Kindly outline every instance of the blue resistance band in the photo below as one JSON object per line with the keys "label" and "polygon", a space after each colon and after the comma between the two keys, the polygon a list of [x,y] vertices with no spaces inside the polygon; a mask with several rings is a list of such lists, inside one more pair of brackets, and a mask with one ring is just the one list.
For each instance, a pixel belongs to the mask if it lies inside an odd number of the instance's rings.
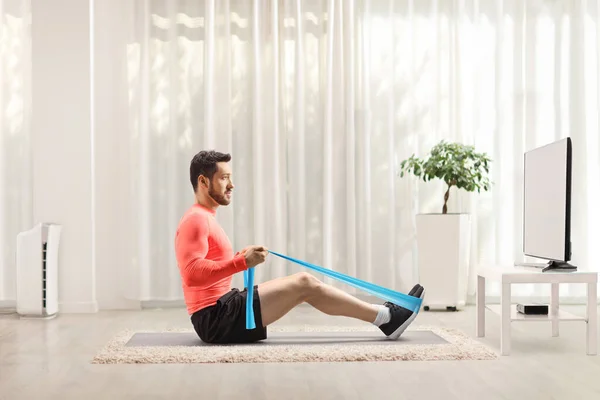
{"label": "blue resistance band", "polygon": [[246,313],[246,329],[256,329],[253,307],[254,278],[254,267],[244,270],[244,286],[247,290]]}
{"label": "blue resistance band", "polygon": [[[377,297],[407,309],[418,314],[422,304],[422,299],[402,293],[349,276],[336,271],[331,270],[271,251],[270,253],[326,275],[345,283],[349,285],[367,292]],[[248,294],[246,312],[246,325],[247,329],[254,329],[255,325],[252,304],[249,289]],[[253,271],[246,274],[246,270],[244,273],[246,288],[250,283],[250,274],[252,277],[252,289],[253,287]],[[248,279],[245,278],[248,274]]]}

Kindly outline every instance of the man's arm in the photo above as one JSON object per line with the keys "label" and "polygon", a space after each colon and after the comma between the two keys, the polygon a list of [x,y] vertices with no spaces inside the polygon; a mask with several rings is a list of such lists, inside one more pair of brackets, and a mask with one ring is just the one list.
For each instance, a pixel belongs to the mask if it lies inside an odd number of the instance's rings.
{"label": "man's arm", "polygon": [[237,254],[233,259],[216,262],[205,258],[208,252],[208,244],[209,228],[207,218],[202,215],[196,214],[188,217],[180,226],[175,245],[175,249],[178,263],[183,281],[186,286],[208,286],[219,280],[245,270],[247,266],[244,254]]}

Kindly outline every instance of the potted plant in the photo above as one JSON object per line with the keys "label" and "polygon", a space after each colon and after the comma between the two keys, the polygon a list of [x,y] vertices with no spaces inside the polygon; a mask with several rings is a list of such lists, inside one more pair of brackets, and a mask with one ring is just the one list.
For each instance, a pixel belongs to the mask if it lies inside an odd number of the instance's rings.
{"label": "potted plant", "polygon": [[461,309],[466,303],[471,235],[470,230],[470,215],[463,213],[448,213],[448,201],[452,187],[470,192],[490,191],[491,183],[488,177],[491,160],[486,153],[476,153],[474,146],[447,142],[443,140],[432,148],[427,158],[421,159],[413,155],[400,163],[400,176],[411,174],[426,182],[437,179],[444,182],[443,202],[440,201],[441,213],[418,214],[416,220],[417,236],[419,281],[428,291],[423,303],[425,311],[435,306],[451,310]]}

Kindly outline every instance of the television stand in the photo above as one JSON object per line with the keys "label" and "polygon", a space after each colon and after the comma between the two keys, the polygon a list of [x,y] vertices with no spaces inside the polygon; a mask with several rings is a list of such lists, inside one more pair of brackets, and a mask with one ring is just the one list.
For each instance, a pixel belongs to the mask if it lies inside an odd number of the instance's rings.
{"label": "television stand", "polygon": [[558,261],[549,261],[546,265],[542,270],[542,272],[552,271],[561,272],[568,272],[577,271],[577,267],[573,265],[566,262]]}
{"label": "television stand", "polygon": [[[477,276],[477,290],[476,303],[477,307],[476,330],[477,337],[485,337],[486,308],[500,314],[500,351],[503,356],[511,353],[511,322],[544,321],[551,322],[553,337],[559,337],[559,322],[564,321],[581,321],[586,322],[586,354],[591,355],[597,355],[598,320],[597,305],[597,292],[598,272],[561,272],[557,271],[545,273],[541,273],[533,268],[517,268],[513,266],[491,265],[483,265],[478,267]],[[550,306],[548,315],[527,315],[519,313],[512,301],[512,284],[541,284],[550,285]],[[564,284],[572,284],[574,283],[587,285],[587,293],[586,312],[582,315],[571,314],[559,307],[559,285]],[[501,285],[500,304],[486,304],[486,286],[487,282],[494,282]]]}
{"label": "television stand", "polygon": [[518,268],[523,268],[542,269],[542,272],[552,271],[559,272],[572,272],[577,271],[577,267],[571,264],[565,262],[559,261],[550,261],[546,263],[527,263],[515,262],[514,266]]}

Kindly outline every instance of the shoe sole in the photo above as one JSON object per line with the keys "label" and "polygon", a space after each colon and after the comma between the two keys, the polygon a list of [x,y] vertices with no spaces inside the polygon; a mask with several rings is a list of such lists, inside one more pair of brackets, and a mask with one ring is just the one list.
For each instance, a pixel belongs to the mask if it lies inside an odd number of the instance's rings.
{"label": "shoe sole", "polygon": [[[390,335],[388,337],[389,339],[394,340],[401,336],[402,334],[406,329],[414,320],[418,314],[418,309],[417,312],[413,312],[413,314],[398,328]],[[423,287],[423,291],[421,294],[420,299],[423,299],[425,295],[425,290]]]}

